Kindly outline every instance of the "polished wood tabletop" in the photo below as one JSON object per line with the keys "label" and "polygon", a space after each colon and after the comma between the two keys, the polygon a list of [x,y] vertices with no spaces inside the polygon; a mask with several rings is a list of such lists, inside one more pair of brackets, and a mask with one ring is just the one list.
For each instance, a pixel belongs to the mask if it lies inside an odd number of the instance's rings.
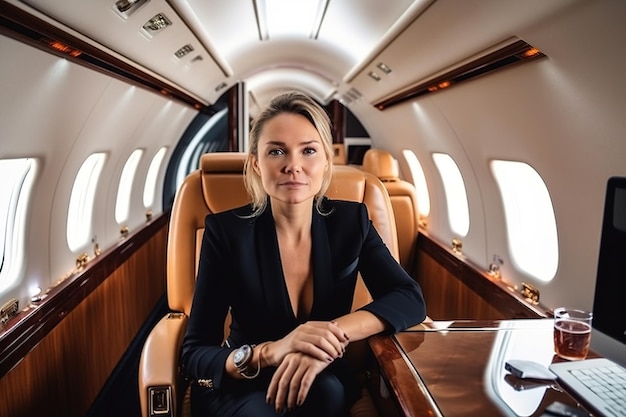
{"label": "polished wood tabletop", "polygon": [[380,368],[381,373],[404,416],[442,416],[449,417],[472,416],[550,416],[543,411],[555,400],[583,410],[583,406],[560,387],[556,381],[519,379],[505,369],[505,362],[510,359],[532,360],[545,366],[561,360],[554,354],[553,341],[553,319],[521,319],[497,321],[438,321],[422,324],[391,336],[378,335],[370,338],[369,343]]}

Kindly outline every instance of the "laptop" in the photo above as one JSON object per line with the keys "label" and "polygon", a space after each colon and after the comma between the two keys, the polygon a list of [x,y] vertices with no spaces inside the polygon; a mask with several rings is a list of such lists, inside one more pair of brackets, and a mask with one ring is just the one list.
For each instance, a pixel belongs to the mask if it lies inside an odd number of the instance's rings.
{"label": "laptop", "polygon": [[626,417],[626,368],[607,358],[592,358],[583,360],[553,363],[549,368],[557,377],[559,382],[578,399],[587,405],[601,417]]}

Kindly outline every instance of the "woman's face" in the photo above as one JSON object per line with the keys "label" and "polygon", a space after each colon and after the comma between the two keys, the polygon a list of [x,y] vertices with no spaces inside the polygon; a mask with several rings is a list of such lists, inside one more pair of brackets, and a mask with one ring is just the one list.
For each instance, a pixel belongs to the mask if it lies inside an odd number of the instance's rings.
{"label": "woman's face", "polygon": [[258,145],[258,153],[254,163],[254,169],[261,178],[264,189],[273,201],[277,201],[289,204],[298,204],[311,201],[320,190],[328,163],[320,135],[312,124],[304,116],[288,113],[282,113],[267,121],[260,134]]}

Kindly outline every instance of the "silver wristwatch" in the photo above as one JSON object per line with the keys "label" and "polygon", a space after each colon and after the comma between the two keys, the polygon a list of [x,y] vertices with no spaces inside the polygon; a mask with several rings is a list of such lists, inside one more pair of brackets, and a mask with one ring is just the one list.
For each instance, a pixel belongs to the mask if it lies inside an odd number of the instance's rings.
{"label": "silver wristwatch", "polygon": [[238,372],[244,376],[248,375],[246,371],[247,371],[253,356],[253,351],[254,345],[245,344],[235,350],[233,358],[234,365]]}

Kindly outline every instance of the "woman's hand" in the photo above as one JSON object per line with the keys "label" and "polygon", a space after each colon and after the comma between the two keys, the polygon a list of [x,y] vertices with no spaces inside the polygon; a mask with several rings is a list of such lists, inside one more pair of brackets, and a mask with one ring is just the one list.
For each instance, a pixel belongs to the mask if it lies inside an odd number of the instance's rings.
{"label": "woman's hand", "polygon": [[303,404],[315,379],[319,373],[323,371],[332,361],[320,360],[299,352],[286,355],[275,372],[270,382],[266,396],[266,400],[269,404],[274,403],[277,412],[281,412],[284,406],[289,410],[293,410],[296,405],[299,406]]}
{"label": "woman's hand", "polygon": [[272,362],[276,365],[280,365],[286,356],[290,353],[300,352],[327,363],[331,363],[335,359],[343,356],[345,349],[349,342],[347,335],[339,328],[335,322],[328,322],[310,321],[299,326],[283,338],[272,343]]}

